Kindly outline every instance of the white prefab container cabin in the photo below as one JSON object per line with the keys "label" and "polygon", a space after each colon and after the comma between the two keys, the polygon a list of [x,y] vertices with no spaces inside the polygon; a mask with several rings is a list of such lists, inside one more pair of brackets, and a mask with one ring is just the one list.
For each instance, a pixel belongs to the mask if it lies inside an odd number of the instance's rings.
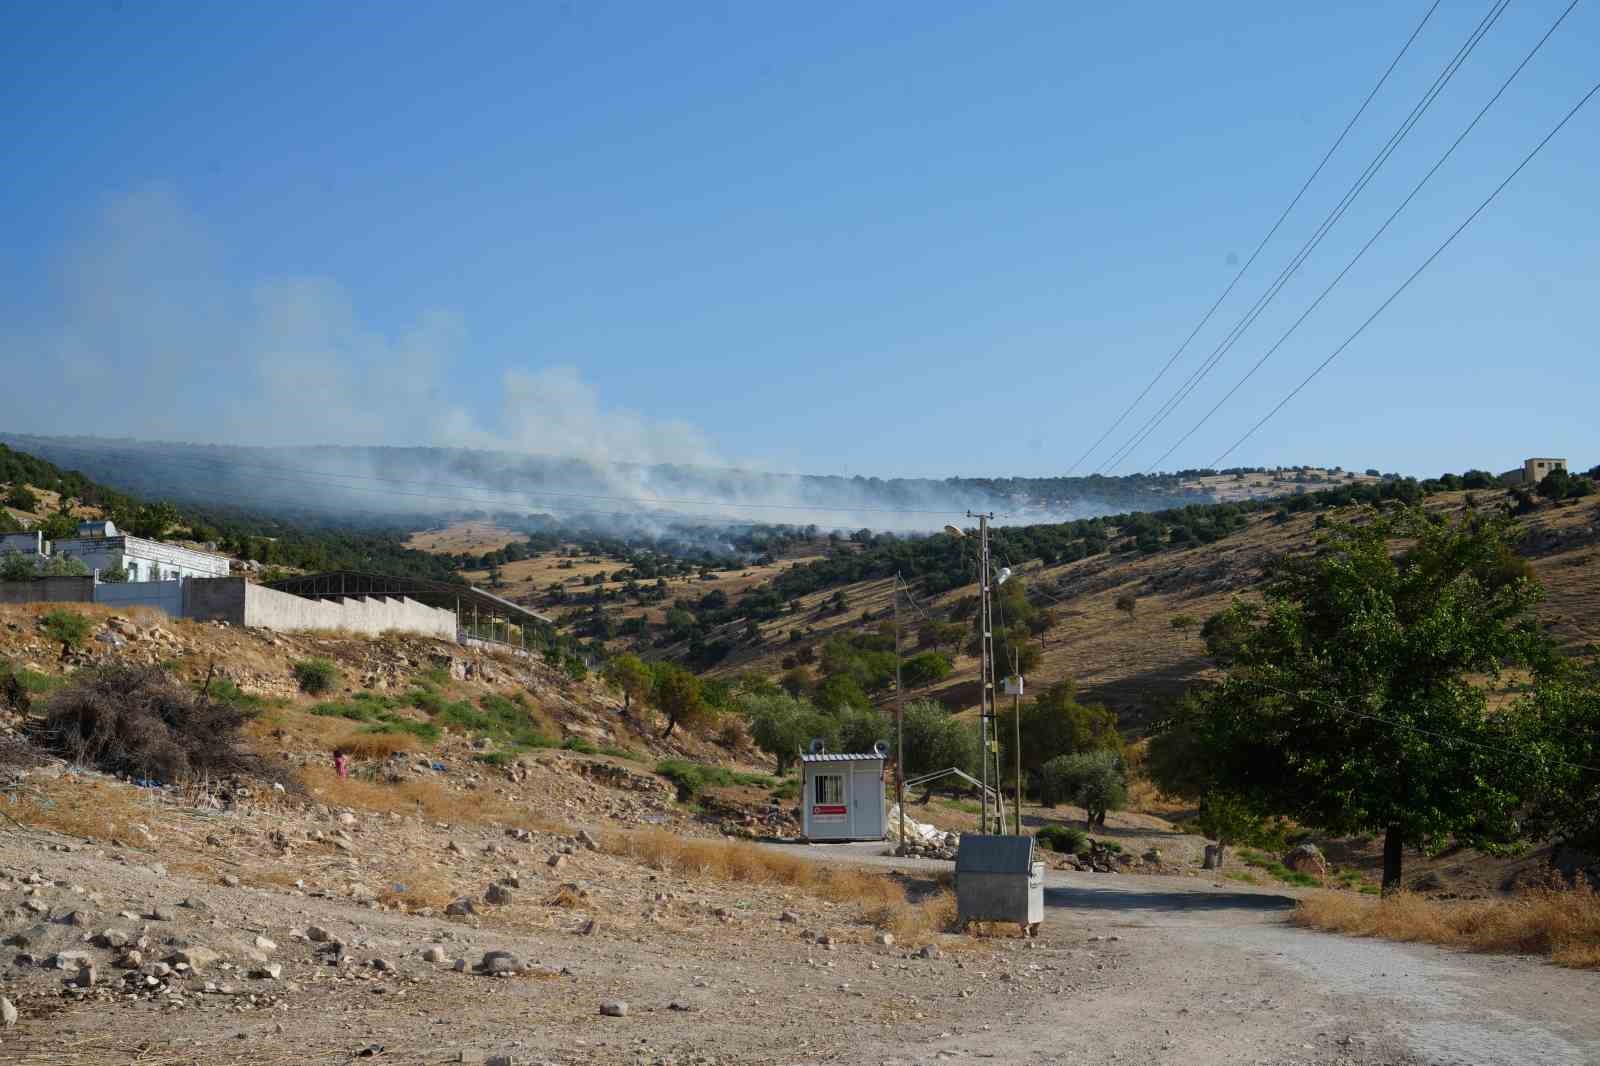
{"label": "white prefab container cabin", "polygon": [[802,827],[805,838],[814,841],[860,841],[885,839],[887,831],[887,807],[885,789],[885,755],[877,753],[814,753],[801,755],[802,782],[801,803]]}

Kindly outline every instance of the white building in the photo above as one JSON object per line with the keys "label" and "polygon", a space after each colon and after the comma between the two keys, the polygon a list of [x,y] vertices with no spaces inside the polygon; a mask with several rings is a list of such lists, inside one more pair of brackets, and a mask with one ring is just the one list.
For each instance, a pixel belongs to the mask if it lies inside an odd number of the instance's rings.
{"label": "white building", "polygon": [[885,752],[825,754],[821,751],[802,755],[801,808],[803,835],[811,841],[882,840],[887,832],[887,811],[885,793]]}
{"label": "white building", "polygon": [[51,558],[69,558],[79,561],[94,574],[123,569],[129,582],[174,581],[190,578],[228,577],[231,562],[223,556],[120,533],[111,521],[80,522],[77,537],[45,542],[39,532],[8,534],[0,538],[0,553],[15,552],[36,557],[39,566]]}

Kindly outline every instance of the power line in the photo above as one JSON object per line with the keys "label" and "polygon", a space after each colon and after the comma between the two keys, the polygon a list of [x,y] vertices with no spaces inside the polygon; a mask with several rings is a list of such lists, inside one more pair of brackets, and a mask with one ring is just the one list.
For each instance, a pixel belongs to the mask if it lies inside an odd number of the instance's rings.
{"label": "power line", "polygon": [[1510,4],[1510,0],[1496,0],[1490,9],[1365,169],[1269,286],[1240,318],[1197,369],[1097,470],[1107,472],[1123,462],[1153,434],[1197,388],[1266,309],[1349,209],[1424,115]]}
{"label": "power line", "polygon": [[1598,81],[1534,147],[1511,172],[1401,284],[1325,359],[1259,420],[1212,462],[1213,469],[1252,436],[1308,385],[1374,322],[1458,237],[1499,195],[1600,89]]}
{"label": "power line", "polygon": [[1190,333],[1145,387],[1100,436],[1065,472],[1069,477],[1124,421],[1170,369],[1231,293],[1321,172],[1412,45],[1439,5],[1440,0],[1434,1],[1364,100],[1248,258]]}
{"label": "power line", "polygon": [[1575,8],[1580,0],[1573,0],[1504,81],[1466,127],[1354,256],[1280,337],[1261,357],[1203,417],[1151,464],[1146,473],[1153,471],[1207,422],[1264,364],[1316,309],[1364,255],[1382,236],[1473,130]]}

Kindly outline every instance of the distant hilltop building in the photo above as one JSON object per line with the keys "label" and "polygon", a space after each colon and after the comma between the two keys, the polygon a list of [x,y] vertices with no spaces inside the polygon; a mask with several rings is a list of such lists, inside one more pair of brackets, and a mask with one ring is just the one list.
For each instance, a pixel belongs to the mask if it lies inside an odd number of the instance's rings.
{"label": "distant hilltop building", "polygon": [[122,571],[128,582],[177,581],[193,578],[228,577],[230,570],[228,557],[124,534],[109,520],[81,521],[75,537],[46,542],[38,531],[0,536],[0,552],[12,551],[36,558],[36,565],[42,566],[52,558],[69,558],[79,561],[92,573]]}
{"label": "distant hilltop building", "polygon": [[1509,486],[1521,485],[1528,486],[1535,486],[1557,469],[1567,472],[1568,462],[1565,458],[1535,457],[1526,459],[1522,469],[1510,471],[1500,475],[1500,481]]}

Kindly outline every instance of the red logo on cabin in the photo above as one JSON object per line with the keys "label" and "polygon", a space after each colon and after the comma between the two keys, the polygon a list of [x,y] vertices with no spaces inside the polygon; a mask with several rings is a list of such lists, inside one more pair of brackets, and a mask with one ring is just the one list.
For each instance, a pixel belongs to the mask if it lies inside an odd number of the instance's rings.
{"label": "red logo on cabin", "polygon": [[812,815],[842,815],[847,813],[847,807],[843,805],[814,805],[812,809]]}

